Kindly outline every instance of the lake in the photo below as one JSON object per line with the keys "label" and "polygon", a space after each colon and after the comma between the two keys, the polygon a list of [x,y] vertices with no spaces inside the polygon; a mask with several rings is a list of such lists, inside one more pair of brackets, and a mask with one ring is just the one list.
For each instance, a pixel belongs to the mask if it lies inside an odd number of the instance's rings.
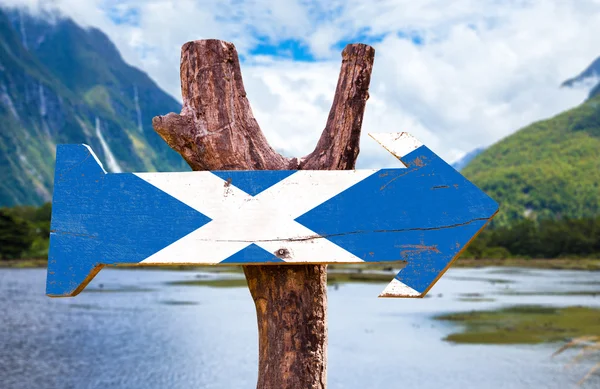
{"label": "lake", "polygon": [[[46,269],[0,269],[0,389],[125,388],[129,389],[200,388],[214,389],[255,388],[257,376],[257,327],[254,306],[247,288],[220,288],[168,284],[174,281],[194,280],[198,277],[225,277],[192,271],[173,271],[134,269],[103,269],[81,295],[73,298],[53,299],[44,296]],[[433,315],[476,309],[487,309],[520,304],[600,306],[600,297],[547,295],[542,292],[600,290],[599,272],[486,268],[484,269],[450,269],[424,299],[377,299],[385,284],[353,283],[329,286],[328,389],[395,388],[573,388],[591,365],[585,364],[565,369],[569,356],[551,359],[551,354],[561,345],[549,344],[532,346],[494,345],[457,345],[442,340],[445,336],[460,329],[459,324],[432,320]],[[585,387],[597,387],[600,381],[594,377]],[[486,299],[464,299],[474,293],[483,295]],[[510,295],[515,292],[534,292],[529,295]]]}

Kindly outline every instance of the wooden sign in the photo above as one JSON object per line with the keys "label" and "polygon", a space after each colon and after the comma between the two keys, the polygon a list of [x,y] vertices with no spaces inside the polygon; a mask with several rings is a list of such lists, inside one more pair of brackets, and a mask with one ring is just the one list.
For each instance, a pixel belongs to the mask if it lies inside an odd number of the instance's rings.
{"label": "wooden sign", "polygon": [[423,297],[450,265],[497,212],[499,205],[411,135],[405,134],[369,134],[404,163],[405,168],[337,171],[208,171],[165,173],[123,173],[107,174],[90,148],[85,145],[58,145],[57,150],[47,283],[47,295],[54,297],[77,295],[103,266],[133,265],[240,265],[331,263],[379,263],[405,261],[405,265],[379,297]]}

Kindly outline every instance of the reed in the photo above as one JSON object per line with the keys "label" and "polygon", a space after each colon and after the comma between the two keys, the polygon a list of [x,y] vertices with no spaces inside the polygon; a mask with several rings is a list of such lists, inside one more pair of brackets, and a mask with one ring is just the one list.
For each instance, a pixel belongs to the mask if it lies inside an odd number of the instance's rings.
{"label": "reed", "polygon": [[[552,356],[552,358],[570,349],[578,349],[579,351],[567,366],[570,367],[584,360],[592,358],[600,358],[600,336],[592,335],[588,335],[575,338],[558,349]],[[578,385],[580,386],[596,373],[600,371],[600,362],[598,362],[590,368],[590,369],[582,379],[578,381]]]}

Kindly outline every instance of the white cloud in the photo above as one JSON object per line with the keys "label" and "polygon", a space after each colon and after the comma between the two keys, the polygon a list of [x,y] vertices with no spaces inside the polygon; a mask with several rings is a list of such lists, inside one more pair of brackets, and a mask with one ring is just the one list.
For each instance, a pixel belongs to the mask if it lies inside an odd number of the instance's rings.
{"label": "white cloud", "polygon": [[[168,92],[179,98],[179,51],[182,44],[191,39],[216,38],[231,41],[247,59],[242,68],[247,91],[257,119],[273,145],[288,155],[301,156],[312,150],[326,121],[336,84],[341,57],[336,45],[341,41],[361,35],[385,37],[374,44],[376,55],[370,94],[364,121],[360,167],[393,165],[394,161],[366,136],[367,131],[409,131],[450,162],[478,146],[487,145],[534,121],[550,117],[581,102],[588,92],[582,89],[558,89],[561,82],[580,73],[600,52],[596,37],[600,35],[600,2],[592,0],[565,1],[535,0],[458,0],[450,2],[442,0],[407,0],[306,2],[295,0],[241,2],[236,1],[94,0],[57,0],[50,3],[82,24],[100,27],[114,41],[127,61],[144,69]],[[267,59],[247,56],[259,39],[275,45],[283,40],[298,40],[304,43],[319,62],[299,63],[277,58]],[[124,14],[132,8],[138,9],[138,24],[114,24],[105,11],[111,8]],[[33,8],[41,2],[33,0],[0,0],[6,4],[30,4]],[[424,44],[416,47],[406,36],[419,35]]]}

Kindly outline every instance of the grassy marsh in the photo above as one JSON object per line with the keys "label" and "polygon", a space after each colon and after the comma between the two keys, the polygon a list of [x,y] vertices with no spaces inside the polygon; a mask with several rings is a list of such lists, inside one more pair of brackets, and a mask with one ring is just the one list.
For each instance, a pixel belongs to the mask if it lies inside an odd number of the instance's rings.
{"label": "grassy marsh", "polygon": [[559,342],[585,335],[594,334],[600,334],[600,309],[587,307],[575,306],[562,308],[538,306],[515,306],[496,310],[474,311],[448,314],[436,316],[436,320],[451,322],[462,325],[462,331],[448,335],[445,340],[456,343],[471,344],[535,344],[547,342]]}

